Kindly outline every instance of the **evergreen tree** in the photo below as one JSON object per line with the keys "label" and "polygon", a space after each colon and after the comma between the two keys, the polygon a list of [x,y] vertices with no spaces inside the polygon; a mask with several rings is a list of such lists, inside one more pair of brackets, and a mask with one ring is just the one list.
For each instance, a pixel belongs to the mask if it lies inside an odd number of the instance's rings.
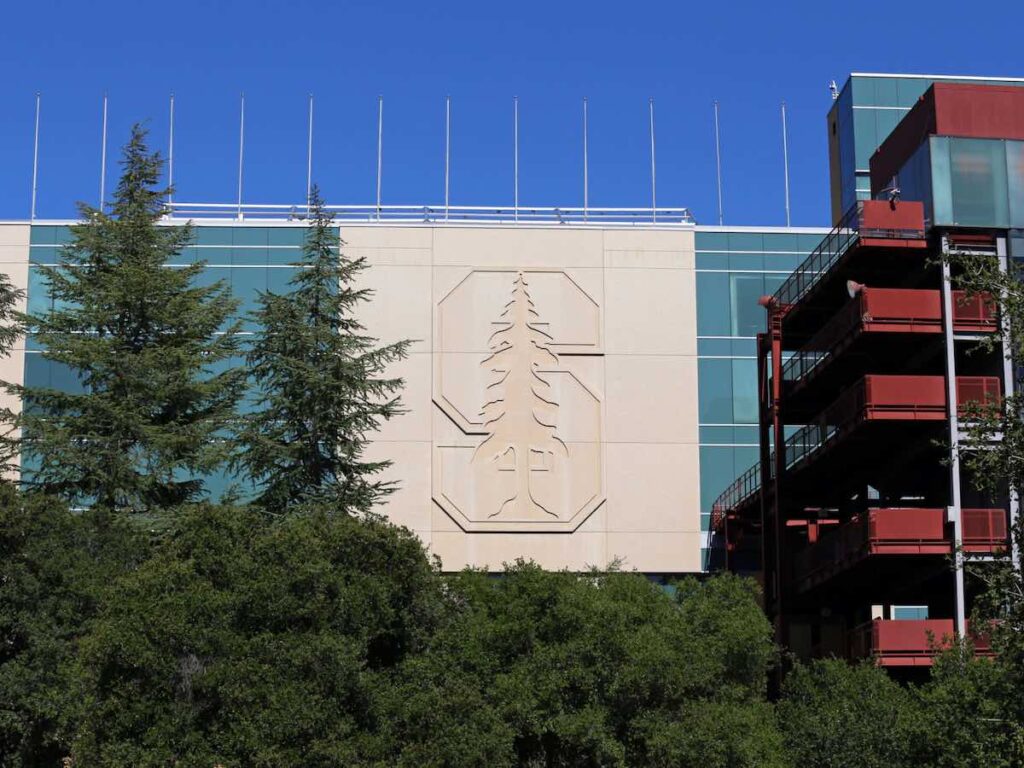
{"label": "evergreen tree", "polygon": [[236,305],[222,285],[198,286],[194,283],[205,265],[197,262],[176,269],[165,266],[192,240],[192,228],[159,226],[167,190],[157,188],[163,164],[160,154],[148,152],[145,129],[135,124],[121,160],[123,171],[108,212],[80,204],[83,223],[72,228],[72,238],[56,267],[41,268],[54,303],[49,311],[25,318],[46,359],[66,368],[79,380],[78,392],[38,386],[17,388],[27,405],[21,420],[24,429],[25,479],[33,486],[61,495],[73,504],[95,504],[107,509],[150,513],[197,498],[202,490],[202,475],[216,470],[226,460],[228,447],[220,437],[231,424],[241,382],[239,372],[215,370],[236,348],[235,328],[227,323]]}
{"label": "evergreen tree", "polygon": [[[6,275],[0,274],[0,358],[9,355],[14,345],[23,333],[23,327],[17,307],[25,295],[24,291],[15,287]],[[7,475],[17,470],[17,460],[20,449],[20,442],[17,429],[17,415],[8,403],[0,403],[0,476]],[[13,400],[18,395],[10,385],[0,382],[0,388],[6,390]]]}
{"label": "evergreen tree", "polygon": [[392,485],[374,477],[390,463],[366,461],[363,456],[369,433],[401,411],[398,393],[404,381],[384,375],[388,366],[406,356],[410,341],[379,346],[355,317],[357,308],[372,297],[370,290],[355,285],[359,273],[367,267],[364,258],[350,259],[343,255],[332,215],[326,211],[316,187],[310,198],[311,221],[303,249],[303,258],[286,294],[263,293],[254,319],[259,328],[246,359],[256,390],[256,409],[242,430],[239,463],[258,488],[257,504],[276,513],[293,504],[320,500],[348,513],[367,513],[377,500],[394,489]]}

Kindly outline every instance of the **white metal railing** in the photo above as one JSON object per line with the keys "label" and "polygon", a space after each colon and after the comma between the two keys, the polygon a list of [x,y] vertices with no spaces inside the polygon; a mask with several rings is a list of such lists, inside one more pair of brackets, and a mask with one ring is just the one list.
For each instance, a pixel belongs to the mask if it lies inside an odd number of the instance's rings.
{"label": "white metal railing", "polygon": [[[370,223],[509,223],[513,224],[578,225],[670,226],[693,225],[697,223],[689,208],[619,208],[458,206],[404,205],[327,205],[326,209],[334,215],[337,222]],[[269,204],[196,203],[173,201],[167,204],[171,219],[213,219],[301,221],[307,219],[307,205]]]}

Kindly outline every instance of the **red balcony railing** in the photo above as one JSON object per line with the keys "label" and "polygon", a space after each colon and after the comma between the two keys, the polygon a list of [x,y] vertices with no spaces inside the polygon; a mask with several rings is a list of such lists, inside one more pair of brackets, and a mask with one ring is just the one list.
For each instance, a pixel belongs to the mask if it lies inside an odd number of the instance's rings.
{"label": "red balcony railing", "polygon": [[990,333],[998,329],[998,319],[996,307],[988,293],[970,294],[965,291],[953,291],[952,311],[954,331],[962,333]]}
{"label": "red balcony railing", "polygon": [[1007,513],[1005,509],[986,509],[972,508],[962,510],[962,546],[965,551],[979,553],[994,553],[1006,549],[1008,545],[1008,536]]}
{"label": "red balcony railing", "polygon": [[952,619],[898,620],[875,619],[852,630],[849,639],[849,651],[852,658],[874,657],[881,666],[930,666],[938,649],[948,644],[954,633],[954,623]]}
{"label": "red balcony railing", "polygon": [[946,534],[945,511],[940,508],[882,508],[870,510],[855,517],[850,521],[826,533],[817,541],[798,553],[794,559],[794,575],[807,586],[821,581],[871,555],[936,555],[949,554],[953,548]]}
{"label": "red balcony railing", "polygon": [[982,377],[964,377],[957,377],[956,384],[958,407],[958,413],[961,418],[970,418],[972,410],[979,407],[984,408],[996,405],[1001,401],[1001,382],[999,377],[986,376]]}
{"label": "red balcony railing", "polygon": [[782,307],[797,304],[832,268],[858,239],[895,243],[907,241],[919,241],[923,244],[925,233],[924,228],[923,205],[918,202],[903,202],[893,205],[884,201],[859,201],[843,215],[841,220],[808,257],[778,289],[774,295],[776,302]]}

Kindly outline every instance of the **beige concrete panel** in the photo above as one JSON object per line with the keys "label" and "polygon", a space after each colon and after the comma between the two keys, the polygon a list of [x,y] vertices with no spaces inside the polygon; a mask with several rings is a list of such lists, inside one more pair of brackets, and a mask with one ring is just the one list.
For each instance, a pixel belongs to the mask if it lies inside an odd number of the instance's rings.
{"label": "beige concrete panel", "polygon": [[647,573],[671,573],[696,572],[701,570],[701,537],[699,532],[608,532],[607,551],[609,561],[618,559],[623,570],[636,570]]}
{"label": "beige concrete panel", "polygon": [[606,440],[613,442],[663,443],[696,443],[698,439],[697,424],[697,362],[695,357],[628,355],[607,355],[605,359],[606,371]]}
{"label": "beige concrete panel", "polygon": [[636,228],[611,228],[603,230],[603,243],[605,251],[631,251],[693,252],[695,248],[695,230],[691,228],[656,229]]}
{"label": "beige concrete panel", "polygon": [[432,307],[430,299],[431,269],[427,267],[374,265],[360,274],[359,287],[372,289],[374,293],[370,300],[359,307],[360,318],[370,334],[376,337],[383,343],[390,343],[405,339],[414,340],[413,351],[426,352],[431,348]]}
{"label": "beige concrete panel", "polygon": [[605,266],[611,268],[693,269],[695,262],[695,238],[693,230],[610,230],[604,232]]}
{"label": "beige concrete panel", "polygon": [[479,268],[493,267],[526,268],[583,267],[603,267],[603,241],[601,230],[578,228],[539,228],[506,226],[482,228],[436,228],[434,240],[434,264],[439,265],[469,265]]}
{"label": "beige concrete panel", "polygon": [[569,535],[545,534],[524,535],[511,533],[473,534],[452,533],[435,531],[432,535],[431,551],[440,557],[444,570],[459,570],[468,566],[485,567],[492,571],[501,571],[504,563],[512,563],[518,558],[531,560],[548,569],[555,570],[566,568],[573,570],[585,570],[592,566],[600,567],[606,565],[604,533],[577,533]]}
{"label": "beige concrete panel", "polygon": [[430,459],[431,447],[429,442],[376,442],[368,445],[364,455],[367,461],[389,460],[393,464],[379,475],[380,479],[386,481],[397,481],[399,486],[380,507],[380,511],[387,516],[392,523],[418,531],[429,531],[431,527],[431,514],[433,505],[430,499]]}
{"label": "beige concrete panel", "polygon": [[658,444],[613,443],[606,445],[607,467],[607,530],[619,532],[700,532],[699,455],[698,446],[693,444]]}
{"label": "beige concrete panel", "polygon": [[342,250],[351,258],[363,257],[371,264],[429,266],[432,261],[432,250],[433,229],[429,227],[391,227],[375,225],[341,225],[341,234],[344,245]]}
{"label": "beige concrete panel", "polygon": [[606,279],[605,323],[606,348],[607,354],[675,354],[696,355],[695,277],[691,270],[619,269],[608,271]]}
{"label": "beige concrete panel", "polygon": [[405,382],[401,395],[403,406],[407,411],[382,424],[378,432],[373,435],[373,439],[379,441],[431,441],[431,356],[426,353],[414,353],[390,367],[385,375],[404,378]]}
{"label": "beige concrete panel", "polygon": [[431,249],[434,228],[430,226],[389,226],[377,224],[368,224],[364,225],[345,223],[340,223],[341,238],[348,247],[357,248],[412,249]]}
{"label": "beige concrete panel", "polygon": [[4,223],[0,225],[0,247],[12,246],[28,248],[30,240],[30,225],[26,223]]}

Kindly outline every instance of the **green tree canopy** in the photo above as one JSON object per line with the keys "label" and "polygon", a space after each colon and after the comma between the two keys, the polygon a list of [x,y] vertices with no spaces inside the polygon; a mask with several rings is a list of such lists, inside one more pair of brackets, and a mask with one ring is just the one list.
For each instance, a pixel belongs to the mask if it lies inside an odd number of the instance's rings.
{"label": "green tree canopy", "polygon": [[62,249],[59,266],[41,268],[54,304],[49,310],[25,319],[48,360],[70,370],[82,388],[75,392],[40,386],[16,388],[26,404],[22,419],[26,482],[33,486],[62,496],[74,505],[97,504],[111,509],[150,513],[197,498],[202,490],[202,477],[225,463],[228,447],[222,438],[232,422],[241,379],[238,371],[217,369],[236,349],[236,336],[228,320],[235,307],[222,285],[198,286],[195,280],[205,265],[199,262],[172,268],[165,266],[191,242],[192,228],[159,226],[167,191],[158,187],[163,161],[147,149],[145,130],[135,124],[121,159],[122,173],[108,212],[81,204],[82,224],[71,227],[72,241]]}
{"label": "green tree canopy", "polygon": [[390,463],[363,458],[368,434],[400,411],[399,391],[403,380],[386,376],[387,366],[407,355],[408,341],[379,346],[359,322],[356,310],[372,296],[370,290],[356,286],[358,276],[367,266],[363,258],[350,259],[343,254],[336,226],[314,186],[310,201],[311,222],[303,248],[303,258],[286,294],[263,293],[254,319],[258,329],[248,354],[249,373],[255,385],[257,403],[240,436],[242,449],[238,464],[258,486],[257,504],[277,513],[306,502],[326,502],[348,513],[365,513],[394,486],[375,477]]}

